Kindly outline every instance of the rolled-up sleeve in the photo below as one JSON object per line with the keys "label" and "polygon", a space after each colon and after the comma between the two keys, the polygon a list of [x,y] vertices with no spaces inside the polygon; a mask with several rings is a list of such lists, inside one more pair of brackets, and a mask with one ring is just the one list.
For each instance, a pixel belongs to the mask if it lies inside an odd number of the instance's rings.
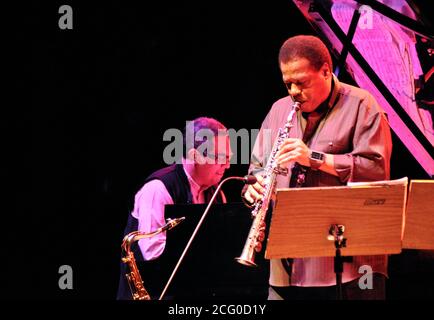
{"label": "rolled-up sleeve", "polygon": [[[132,213],[133,216],[138,219],[138,230],[141,232],[148,233],[156,230],[166,224],[164,214],[164,209],[166,204],[173,204],[173,201],[164,184],[159,180],[152,180],[143,186],[143,187],[136,195],[134,209]],[[138,244],[144,259],[147,260],[151,260],[160,256],[164,250],[165,246],[166,234],[163,232],[152,237],[139,240]]]}

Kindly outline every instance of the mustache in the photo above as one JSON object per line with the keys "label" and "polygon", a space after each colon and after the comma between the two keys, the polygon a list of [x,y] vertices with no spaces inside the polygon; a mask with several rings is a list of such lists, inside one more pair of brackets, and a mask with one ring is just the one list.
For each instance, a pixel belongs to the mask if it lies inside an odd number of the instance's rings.
{"label": "mustache", "polygon": [[302,100],[300,96],[291,96],[294,101],[297,102],[303,103],[306,102]]}

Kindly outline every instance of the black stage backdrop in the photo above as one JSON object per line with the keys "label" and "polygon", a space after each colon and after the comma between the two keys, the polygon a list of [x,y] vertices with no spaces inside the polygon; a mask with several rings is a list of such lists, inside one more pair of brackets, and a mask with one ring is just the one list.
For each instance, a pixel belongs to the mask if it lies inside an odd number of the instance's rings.
{"label": "black stage backdrop", "polygon": [[[8,239],[4,263],[7,269],[1,294],[8,298],[65,299],[114,299],[118,283],[120,247],[124,227],[135,193],[149,174],[164,165],[162,153],[168,142],[163,142],[163,134],[169,128],[184,128],[185,122],[199,116],[213,116],[231,129],[258,129],[273,101],[287,94],[276,62],[280,44],[291,35],[315,33],[290,1],[229,1],[177,2],[143,1],[139,4],[120,1],[55,2],[36,1],[33,5],[30,31],[32,44],[30,90],[19,90],[25,97],[31,92],[31,103],[14,110],[15,120],[5,126],[16,130],[19,141],[10,143],[17,157],[18,173],[11,179],[8,215],[14,223],[2,226]],[[418,164],[394,135],[394,152],[392,161],[392,177],[427,178]],[[407,297],[406,276],[413,277],[415,270],[408,261],[420,259],[415,252],[392,257],[391,272],[397,275],[392,297]],[[69,265],[74,270],[73,290],[60,290],[58,285],[60,265]],[[73,30],[59,30],[59,6],[69,4],[73,10]],[[230,201],[239,201],[240,185],[235,182],[224,187]],[[248,165],[232,165],[227,175],[245,175]]]}

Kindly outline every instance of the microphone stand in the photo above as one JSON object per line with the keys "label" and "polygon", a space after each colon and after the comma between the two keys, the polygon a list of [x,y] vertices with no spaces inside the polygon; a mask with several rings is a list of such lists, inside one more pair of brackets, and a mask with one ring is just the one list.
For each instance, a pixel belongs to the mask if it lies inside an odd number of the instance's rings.
{"label": "microphone stand", "polygon": [[159,300],[162,300],[177,271],[187,252],[199,229],[204,220],[207,215],[209,210],[221,188],[224,183],[229,180],[241,180],[246,182],[244,183],[253,184],[254,182],[248,176],[244,177],[239,177],[233,176],[223,179],[225,180],[221,181],[214,193],[203,214],[194,231],[185,248],[168,281],[166,285],[159,298]]}

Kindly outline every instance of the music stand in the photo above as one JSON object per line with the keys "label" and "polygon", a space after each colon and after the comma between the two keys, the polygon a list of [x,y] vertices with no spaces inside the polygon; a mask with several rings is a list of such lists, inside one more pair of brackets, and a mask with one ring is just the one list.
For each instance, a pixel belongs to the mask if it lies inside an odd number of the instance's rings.
{"label": "music stand", "polygon": [[[361,184],[351,186],[329,187],[278,189],[273,213],[265,256],[268,259],[319,257],[334,256],[337,291],[337,298],[341,300],[341,279],[343,268],[343,256],[396,254],[401,252],[401,239],[408,178],[398,180]],[[330,240],[334,241],[333,247]]]}
{"label": "music stand", "polygon": [[412,180],[409,189],[403,240],[403,244],[402,245],[404,249],[423,249],[430,250],[434,249],[434,180]]}
{"label": "music stand", "polygon": [[[268,295],[268,269],[269,263],[262,257],[257,260],[259,268],[248,268],[235,262],[233,258],[241,252],[251,224],[251,210],[242,203],[228,203],[224,204],[214,204],[211,208],[188,252],[170,286],[167,295],[174,299],[196,300],[201,299],[250,299],[262,299]],[[162,255],[158,259],[147,261],[142,273],[147,275],[146,286],[150,293],[154,292],[161,293],[176,264],[198,223],[207,205],[203,204],[175,204],[165,206],[165,217],[174,219],[185,215],[185,219],[181,225],[167,233],[165,249]]]}

